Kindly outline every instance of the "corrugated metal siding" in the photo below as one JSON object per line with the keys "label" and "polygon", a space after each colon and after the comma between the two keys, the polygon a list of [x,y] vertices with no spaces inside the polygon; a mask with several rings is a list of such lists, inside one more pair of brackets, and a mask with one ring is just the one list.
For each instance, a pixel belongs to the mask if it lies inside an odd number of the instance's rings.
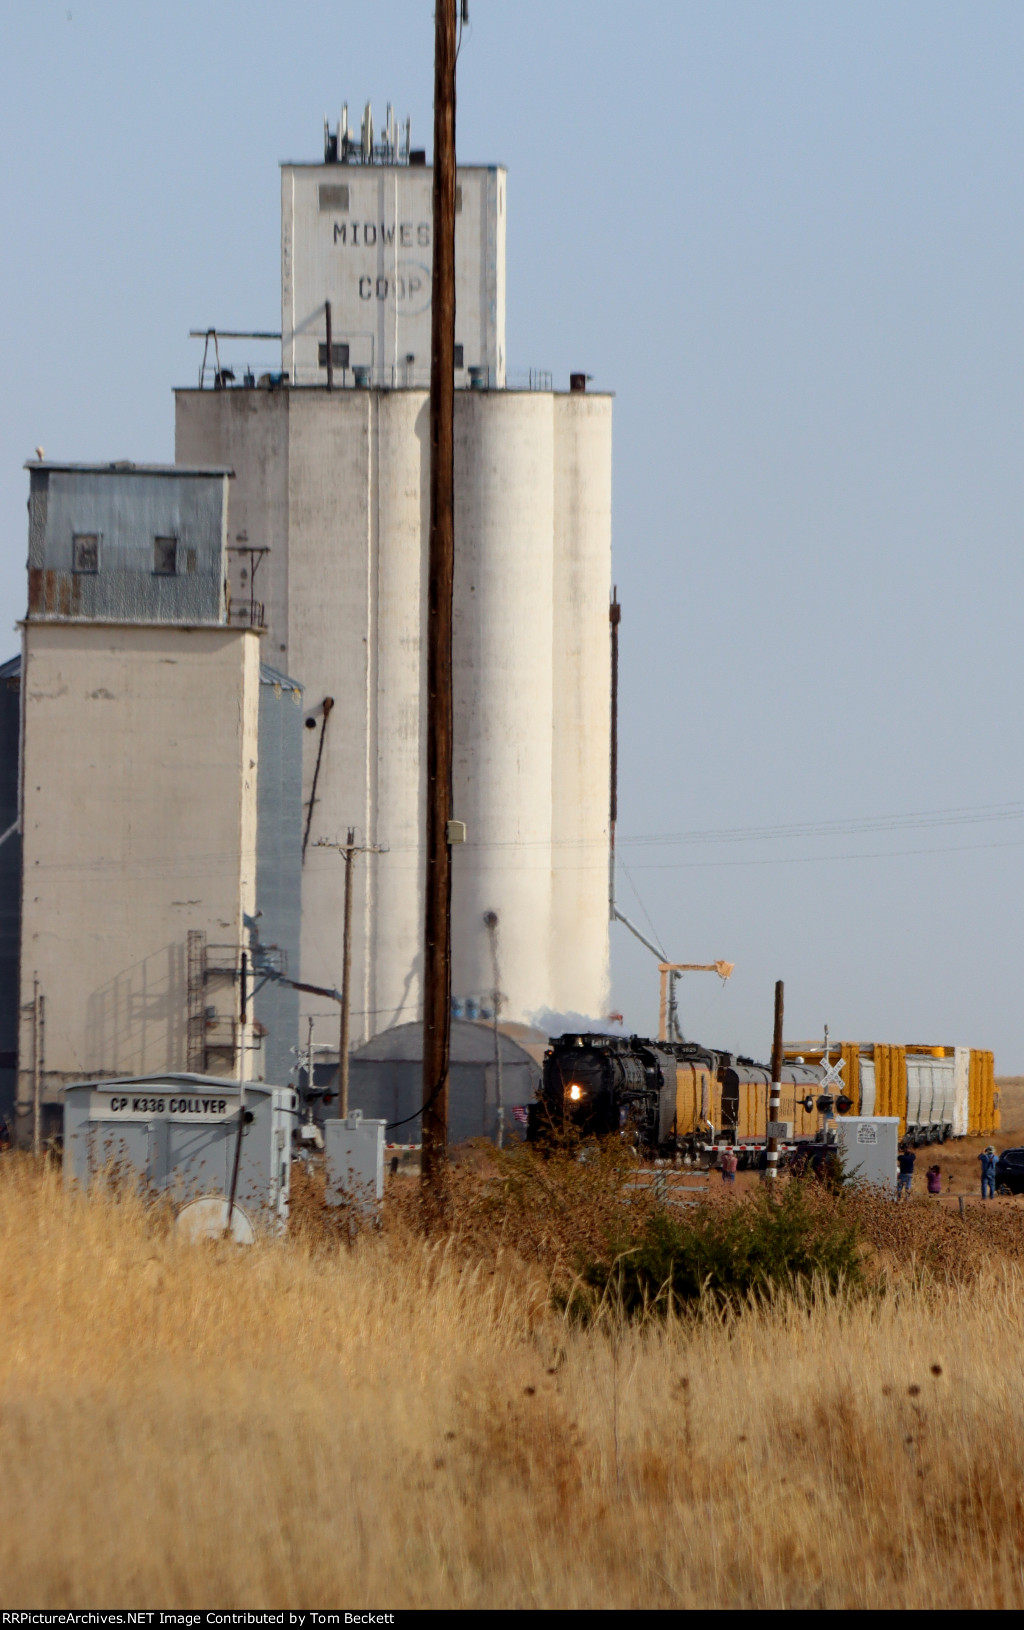
{"label": "corrugated metal siding", "polygon": [[[213,625],[225,621],[227,478],[223,474],[193,475],[122,470],[43,470],[31,471],[29,533],[29,615],[34,618]],[[97,572],[74,572],[74,536],[95,535],[99,539]],[[154,544],[156,537],[175,537],[179,567],[173,576],[154,573]]]}
{"label": "corrugated metal siding", "polygon": [[875,1103],[873,1111],[874,1116],[898,1116],[900,1121],[899,1134],[902,1139],[906,1131],[906,1102],[907,1098],[906,1053],[905,1047],[876,1044],[873,1049],[875,1072]]}
{"label": "corrugated metal siding", "polygon": [[[260,686],[256,905],[258,938],[263,946],[276,949],[288,977],[299,980],[301,931],[302,741],[303,724],[302,689],[295,681],[263,664]],[[299,1043],[299,992],[275,981],[267,982],[254,999],[255,1018],[268,1029],[264,1045],[264,1079],[276,1085],[287,1085],[297,1064],[296,1049]]]}
{"label": "corrugated metal siding", "polygon": [[844,1068],[842,1074],[843,1090],[851,1100],[852,1108],[849,1112],[855,1116],[861,1115],[860,1104],[860,1057],[858,1045],[853,1043],[841,1043],[841,1055],[844,1062]]}
{"label": "corrugated metal siding", "polygon": [[758,1082],[740,1082],[739,1090],[738,1135],[742,1138],[753,1139],[766,1137],[767,1123],[767,1088]]}
{"label": "corrugated metal siding", "polygon": [[780,1119],[793,1122],[795,1139],[811,1138],[821,1129],[823,1122],[821,1113],[816,1107],[808,1112],[803,1106],[803,1099],[810,1094],[816,1101],[820,1091],[817,1081],[809,1081],[796,1084],[782,1081],[780,1095]]}
{"label": "corrugated metal siding", "polygon": [[711,1074],[706,1066],[685,1062],[678,1062],[676,1068],[676,1127],[678,1136],[685,1136],[704,1127],[709,1120],[713,1120],[716,1126],[720,1125],[713,1112],[714,1104],[714,1094]]}
{"label": "corrugated metal siding", "polygon": [[994,1057],[990,1051],[972,1049],[970,1056],[969,1081],[968,1135],[986,1136],[996,1131],[999,1125],[999,1115],[995,1106]]}

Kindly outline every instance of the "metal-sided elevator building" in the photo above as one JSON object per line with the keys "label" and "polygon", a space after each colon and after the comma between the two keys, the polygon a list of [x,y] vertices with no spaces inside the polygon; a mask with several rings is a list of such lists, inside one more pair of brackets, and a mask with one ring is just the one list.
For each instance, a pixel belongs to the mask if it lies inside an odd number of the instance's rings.
{"label": "metal-sided elevator building", "polygon": [[[259,624],[228,621],[228,470],[175,466],[38,464],[30,471],[28,600],[20,662],[20,809],[21,849],[16,1134],[22,1144],[59,1130],[64,1087],[73,1081],[181,1070],[219,1076],[238,1073],[240,957],[298,978],[302,693],[295,681],[263,662]],[[296,1061],[298,1014],[296,993],[272,979],[259,991],[247,1037],[246,1074],[284,1084]]]}

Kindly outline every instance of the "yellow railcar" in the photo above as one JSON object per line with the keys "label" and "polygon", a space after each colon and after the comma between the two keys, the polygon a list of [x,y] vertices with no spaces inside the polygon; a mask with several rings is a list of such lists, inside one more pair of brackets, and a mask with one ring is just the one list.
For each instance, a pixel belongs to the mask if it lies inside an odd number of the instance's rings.
{"label": "yellow railcar", "polygon": [[[901,1137],[917,1143],[942,1141],[949,1137],[989,1135],[999,1129],[999,1115],[994,1079],[994,1059],[991,1051],[927,1044],[843,1043],[837,1049],[844,1062],[842,1092],[849,1101],[849,1114],[899,1117]],[[808,1044],[787,1048],[787,1058],[802,1057],[808,1064],[823,1062],[823,1050]]]}

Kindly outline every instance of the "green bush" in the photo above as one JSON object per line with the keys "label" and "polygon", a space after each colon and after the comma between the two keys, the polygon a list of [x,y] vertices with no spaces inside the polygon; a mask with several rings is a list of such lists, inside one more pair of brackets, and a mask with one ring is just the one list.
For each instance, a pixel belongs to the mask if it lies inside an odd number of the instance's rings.
{"label": "green bush", "polygon": [[632,1319],[708,1301],[719,1307],[778,1289],[857,1286],[862,1282],[860,1227],[836,1194],[825,1194],[808,1182],[788,1181],[776,1193],[764,1186],[736,1206],[703,1205],[681,1216],[663,1208],[644,1218],[633,1238],[620,1231],[610,1238],[607,1252],[584,1262],[574,1290],[561,1298],[563,1307],[585,1319],[606,1305]]}

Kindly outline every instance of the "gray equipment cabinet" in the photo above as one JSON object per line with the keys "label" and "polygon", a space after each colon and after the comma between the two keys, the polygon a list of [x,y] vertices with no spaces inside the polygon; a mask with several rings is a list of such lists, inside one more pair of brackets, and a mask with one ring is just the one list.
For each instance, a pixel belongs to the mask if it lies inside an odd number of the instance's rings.
{"label": "gray equipment cabinet", "polygon": [[834,1123],[847,1174],[858,1180],[895,1191],[900,1122],[898,1117],[858,1117],[846,1116]]}
{"label": "gray equipment cabinet", "polygon": [[382,1119],[364,1119],[360,1110],[356,1110],[346,1119],[328,1119],[323,1124],[327,1184],[325,1197],[328,1204],[337,1205],[347,1201],[368,1213],[375,1212],[383,1196],[384,1180],[384,1149],[387,1121]]}
{"label": "gray equipment cabinet", "polygon": [[[87,1185],[103,1173],[140,1182],[152,1192],[167,1194],[179,1205],[205,1195],[229,1195],[239,1124],[239,1087],[237,1081],[187,1074],[169,1073],[138,1078],[86,1081],[65,1088],[63,1178]],[[297,1120],[297,1098],[294,1090],[260,1083],[245,1084],[245,1120],[235,1201],[254,1220],[266,1226],[283,1226],[288,1215],[292,1136]]]}

